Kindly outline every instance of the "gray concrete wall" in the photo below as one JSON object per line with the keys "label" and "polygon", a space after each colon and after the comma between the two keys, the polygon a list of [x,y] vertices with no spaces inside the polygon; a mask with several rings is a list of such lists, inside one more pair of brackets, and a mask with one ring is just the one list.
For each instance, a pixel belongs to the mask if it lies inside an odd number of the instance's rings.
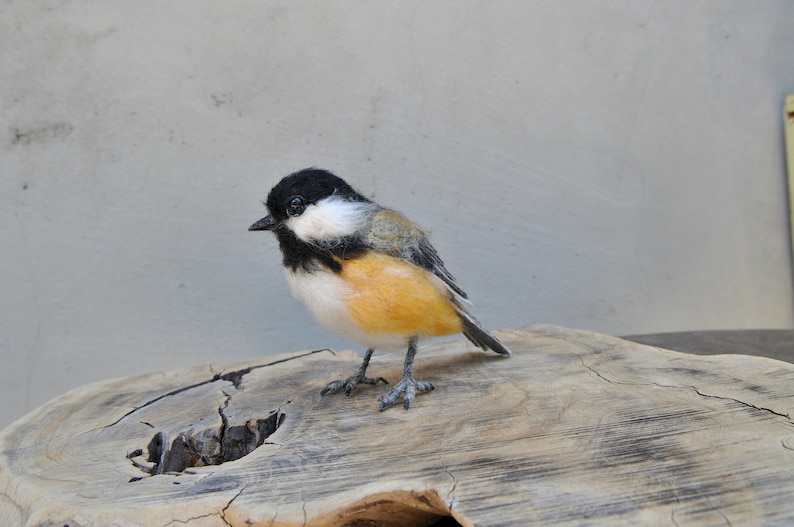
{"label": "gray concrete wall", "polygon": [[786,0],[642,1],[234,1],[109,2],[102,0],[9,0],[0,5],[0,232],[4,253],[0,276],[1,426],[61,392],[92,380],[316,347],[353,345],[320,329],[288,294],[274,238],[245,229],[264,212],[260,202],[280,176],[311,164],[334,170],[368,195],[411,216],[428,227],[442,255],[473,298],[476,315],[490,328],[545,322],[617,334],[696,329],[792,327],[794,321],[781,121],[783,95],[794,90],[794,3]]}

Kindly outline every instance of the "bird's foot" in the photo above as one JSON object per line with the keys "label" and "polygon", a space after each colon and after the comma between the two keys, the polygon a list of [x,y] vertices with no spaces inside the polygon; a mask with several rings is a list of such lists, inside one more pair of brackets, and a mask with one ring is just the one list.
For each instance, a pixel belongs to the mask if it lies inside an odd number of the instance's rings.
{"label": "bird's foot", "polygon": [[380,411],[384,410],[389,406],[395,403],[400,396],[403,395],[403,403],[404,409],[408,410],[411,402],[413,401],[417,392],[433,391],[436,388],[430,383],[426,382],[416,381],[410,374],[402,377],[400,381],[380,397]]}
{"label": "bird's foot", "polygon": [[321,392],[321,397],[332,393],[336,393],[344,389],[345,395],[349,396],[356,388],[358,384],[370,384],[375,385],[379,382],[383,382],[385,384],[389,384],[387,380],[383,377],[373,377],[375,378],[366,377],[360,372],[343,380],[336,380],[328,384]]}

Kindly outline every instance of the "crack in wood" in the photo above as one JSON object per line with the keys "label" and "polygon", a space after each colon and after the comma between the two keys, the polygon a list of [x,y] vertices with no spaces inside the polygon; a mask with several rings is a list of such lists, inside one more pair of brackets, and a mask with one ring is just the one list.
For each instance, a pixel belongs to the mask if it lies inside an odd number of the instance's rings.
{"label": "crack in wood", "polygon": [[240,389],[242,378],[253,370],[283,363],[303,358],[317,353],[329,351],[333,354],[333,350],[329,348],[322,348],[298,355],[292,356],[286,358],[225,373],[217,373],[210,378],[199,382],[184,386],[160,395],[131,410],[103,428],[108,428],[117,425],[131,415],[165,398],[177,395],[196,388],[219,381],[224,381],[231,382],[236,389]]}
{"label": "crack in wood", "polygon": [[722,400],[732,401],[747,407],[755,409],[761,411],[771,413],[771,414],[791,420],[791,416],[788,414],[781,413],[771,409],[757,406],[747,402],[734,398],[707,394],[702,392],[696,387],[691,386],[687,386],[695,391],[698,395],[709,398],[714,398]]}
{"label": "crack in wood", "polygon": [[[262,445],[284,422],[286,415],[281,410],[283,405],[270,412],[268,416],[233,422],[226,412],[234,396],[222,390],[224,398],[217,410],[219,421],[214,424],[198,427],[192,427],[177,433],[175,437],[162,430],[154,434],[145,449],[137,449],[126,456],[134,466],[143,472],[150,475],[186,473],[189,468],[216,465],[237,460],[249,454]],[[188,389],[221,380],[230,382],[240,391],[242,378],[254,369],[284,362],[280,360],[263,365],[249,367],[213,376],[212,380],[199,382],[168,393],[172,395],[184,392]],[[145,404],[147,406],[166,397],[160,396]],[[132,477],[129,482],[141,481],[142,477]],[[310,353],[316,353],[324,350],[317,350]],[[283,404],[291,404],[290,400]],[[145,456],[145,462],[140,460]]]}
{"label": "crack in wood", "polygon": [[233,503],[245,490],[246,486],[244,485],[229,501],[219,513],[220,518],[227,526],[232,527],[232,523],[229,522],[226,517],[226,514],[231,507]]}
{"label": "crack in wood", "polygon": [[[181,524],[186,525],[191,523],[195,521],[202,520],[206,518],[210,518],[214,516],[220,516],[220,512],[215,512],[192,517],[190,517],[184,520],[180,519],[175,519],[165,524],[163,527],[168,527],[174,525]],[[221,520],[226,523],[222,517],[221,515]]]}
{"label": "crack in wood", "polygon": [[[144,455],[144,449],[139,449],[126,456],[135,467],[150,475],[185,473],[189,468],[216,465],[237,460],[249,454],[264,443],[266,439],[280,427],[286,416],[281,411],[273,411],[269,416],[257,419],[251,419],[241,423],[230,423],[222,412],[230,398],[218,409],[222,417],[221,426],[187,430],[178,433],[172,441],[165,431],[158,432],[153,436],[146,449],[148,465],[135,459]],[[142,478],[132,478],[130,482],[138,481]]]}
{"label": "crack in wood", "polygon": [[[628,382],[616,381],[608,378],[592,367],[586,364],[582,355],[572,351],[580,360],[582,366],[589,370],[599,378],[611,384],[618,385],[649,386],[656,386],[664,388],[672,388],[676,389],[685,388],[690,389],[700,396],[708,398],[713,398],[735,402],[744,406],[758,410],[771,413],[771,414],[791,420],[793,419],[790,414],[778,412],[769,408],[761,407],[752,404],[735,398],[706,394],[699,390],[696,386],[684,384],[678,385],[667,385],[654,382],[646,383]],[[654,348],[660,350],[660,348]]]}

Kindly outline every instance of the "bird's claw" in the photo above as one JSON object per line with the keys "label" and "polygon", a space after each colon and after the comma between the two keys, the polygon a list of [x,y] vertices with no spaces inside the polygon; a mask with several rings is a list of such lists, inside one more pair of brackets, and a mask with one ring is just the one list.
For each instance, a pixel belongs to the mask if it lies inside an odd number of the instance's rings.
{"label": "bird's claw", "polygon": [[382,381],[385,384],[389,384],[387,380],[383,377],[376,377],[372,378],[361,375],[354,375],[342,380],[335,380],[328,384],[321,392],[321,397],[332,393],[336,393],[344,389],[346,396],[349,396],[356,388],[358,384],[370,384],[375,385]]}
{"label": "bird's claw", "polygon": [[435,390],[435,386],[427,382],[416,381],[412,376],[404,376],[400,381],[380,397],[380,411],[382,411],[396,402],[401,395],[403,396],[403,406],[405,410],[409,409],[410,404],[414,399],[417,392],[423,392]]}

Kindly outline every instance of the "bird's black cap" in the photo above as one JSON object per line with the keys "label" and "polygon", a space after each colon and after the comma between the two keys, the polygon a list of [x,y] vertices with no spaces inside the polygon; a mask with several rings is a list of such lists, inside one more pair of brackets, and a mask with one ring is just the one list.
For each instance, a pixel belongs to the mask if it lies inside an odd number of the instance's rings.
{"label": "bird's black cap", "polygon": [[369,200],[350,187],[345,181],[326,170],[315,168],[307,168],[284,177],[279,183],[272,188],[265,203],[271,215],[277,221],[284,221],[288,218],[287,208],[293,197],[300,196],[308,204],[315,203],[334,194],[349,200],[367,202]]}
{"label": "bird's black cap", "polygon": [[[371,203],[368,199],[361,195],[340,178],[325,170],[314,168],[309,168],[294,173],[287,176],[271,189],[265,204],[270,214],[251,225],[248,231],[272,231],[278,239],[284,258],[283,262],[285,266],[294,270],[301,268],[308,270],[317,265],[323,265],[336,272],[341,271],[341,266],[334,258],[335,252],[331,250],[322,250],[316,246],[300,240],[289,228],[284,228],[289,216],[298,216],[309,206],[333,195],[348,201]],[[364,247],[359,241],[352,239],[334,246],[334,250],[342,252],[345,256],[350,257]]]}

